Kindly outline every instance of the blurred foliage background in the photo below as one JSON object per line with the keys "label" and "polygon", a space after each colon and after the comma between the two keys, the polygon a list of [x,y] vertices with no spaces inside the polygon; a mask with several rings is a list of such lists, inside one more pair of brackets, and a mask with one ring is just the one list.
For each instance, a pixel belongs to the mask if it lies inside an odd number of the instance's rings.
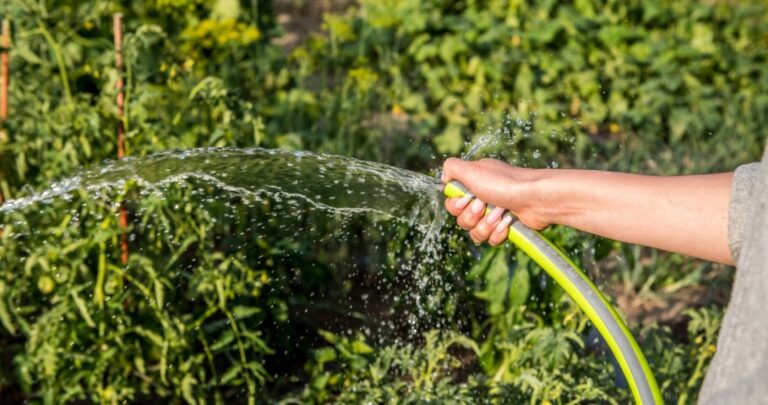
{"label": "blurred foliage background", "polygon": [[[28,194],[116,155],[116,79],[111,23],[114,12],[124,14],[124,37],[127,155],[197,147],[259,147],[328,152],[435,174],[443,157],[465,152],[484,135],[495,135],[483,153],[531,167],[585,167],[665,175],[731,170],[760,156],[768,117],[768,6],[763,2],[685,1],[363,0],[358,1],[250,0],[145,0],[137,1],[11,0],[0,3],[0,16],[12,22],[10,112],[0,131],[0,192],[5,201]],[[400,257],[412,257],[416,235],[402,227],[365,234],[368,218],[347,221],[341,238],[332,217],[310,214],[307,218],[274,220],[269,203],[253,206],[236,201],[200,201],[189,185],[177,185],[161,196],[141,194],[129,187],[110,201],[94,200],[82,192],[64,200],[3,214],[0,241],[0,396],[47,403],[82,401],[106,403],[156,401],[175,403],[493,401],[515,403],[626,402],[629,394],[586,319],[537,267],[509,248],[471,248],[456,229],[445,243],[455,252],[437,269],[443,288],[429,317],[444,319],[439,328],[409,335],[396,313],[410,302],[396,284],[410,281],[399,273]],[[723,306],[727,303],[732,269],[554,227],[548,234],[577,260],[618,305],[641,342],[669,402],[693,403],[714,349]],[[121,265],[116,200],[128,204],[131,258],[127,266]],[[311,235],[286,235],[291,220],[315,223]],[[388,308],[363,308],[357,300],[364,290]],[[368,328],[386,320],[399,324],[383,335]],[[352,259],[363,252],[379,256],[362,264]]]}

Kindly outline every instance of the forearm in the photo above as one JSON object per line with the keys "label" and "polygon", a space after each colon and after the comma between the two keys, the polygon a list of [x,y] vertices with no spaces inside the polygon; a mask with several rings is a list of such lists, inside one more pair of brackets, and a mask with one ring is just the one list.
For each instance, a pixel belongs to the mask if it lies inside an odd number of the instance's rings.
{"label": "forearm", "polygon": [[[649,176],[600,171],[535,169],[517,168],[495,159],[484,159],[472,162],[451,158],[444,163],[443,181],[457,180],[463,183],[480,202],[508,209],[529,227],[539,229],[554,223],[568,226],[621,241],[635,243],[728,264],[733,264],[728,245],[728,214],[734,173],[669,177]],[[468,230],[476,241],[489,240],[490,229],[499,219],[490,218],[494,224],[478,223],[483,210],[464,210],[468,201],[457,201],[454,208],[449,200],[447,208],[458,217],[459,225]],[[502,241],[505,234],[492,240]]]}
{"label": "forearm", "polygon": [[716,262],[732,264],[728,243],[727,227],[732,173],[686,176],[663,177],[583,170],[551,170],[532,187],[535,202],[533,215],[545,223],[557,223],[613,239],[680,253]]}

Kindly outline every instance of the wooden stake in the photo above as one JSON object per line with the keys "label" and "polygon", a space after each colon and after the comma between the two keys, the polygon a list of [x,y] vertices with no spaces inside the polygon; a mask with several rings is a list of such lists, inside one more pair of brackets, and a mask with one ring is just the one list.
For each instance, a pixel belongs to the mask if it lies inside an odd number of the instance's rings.
{"label": "wooden stake", "polygon": [[[118,159],[124,158],[125,154],[124,123],[124,92],[123,69],[122,46],[122,14],[117,13],[113,17],[114,44],[115,50],[115,63],[118,74],[116,103],[119,120],[117,130],[117,149]],[[122,231],[120,247],[121,249],[121,262],[123,265],[127,264],[129,255],[127,228],[128,224],[127,210],[123,200],[120,205],[119,218],[119,223]]]}
{"label": "wooden stake", "polygon": [[0,120],[4,120],[7,119],[8,113],[8,98],[9,76],[9,63],[10,41],[10,23],[7,19],[2,21],[2,44],[0,44],[2,48],[2,53],[0,56],[0,77]]}
{"label": "wooden stake", "polygon": [[[0,53],[0,122],[5,121],[8,115],[8,106],[9,102],[8,98],[9,76],[9,63],[10,41],[10,21],[5,18],[2,22],[2,26],[0,34],[0,47],[2,50]],[[0,204],[4,203],[4,195],[2,189],[0,189]],[[5,130],[0,126],[0,139],[6,135],[2,133]],[[3,178],[2,172],[0,172],[0,180],[4,179]],[[0,227],[0,235],[2,235],[2,230]]]}

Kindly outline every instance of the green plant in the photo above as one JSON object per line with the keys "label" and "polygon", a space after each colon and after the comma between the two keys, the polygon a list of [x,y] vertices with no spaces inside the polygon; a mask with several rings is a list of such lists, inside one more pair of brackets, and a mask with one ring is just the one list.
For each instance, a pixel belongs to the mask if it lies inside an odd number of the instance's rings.
{"label": "green plant", "polygon": [[[110,21],[113,12],[124,12],[127,152],[133,157],[174,149],[214,146],[299,149],[348,155],[428,173],[439,165],[439,157],[468,150],[482,135],[493,142],[479,152],[531,167],[583,167],[668,174],[729,170],[760,155],[768,110],[768,76],[765,69],[768,8],[758,3],[627,1],[410,0],[362,1],[347,9],[319,16],[323,26],[288,51],[272,42],[287,30],[279,22],[280,5],[269,1],[131,1],[13,0],[0,3],[0,15],[13,21],[10,118],[0,124],[0,191],[6,200],[24,196],[115,156],[116,92]],[[193,181],[164,189],[161,196],[130,183],[124,189],[76,194],[0,215],[0,396],[35,402],[95,402],[154,401],[223,403],[268,400],[291,402],[417,402],[421,399],[464,401],[567,403],[626,401],[628,391],[615,383],[615,369],[592,337],[588,321],[539,268],[511,248],[475,248],[449,223],[434,248],[443,254],[418,270],[420,234],[402,224],[382,223],[371,217],[337,218],[298,203],[290,208],[270,199],[255,201],[227,194],[204,182]],[[611,294],[667,301],[704,288],[721,296],[731,280],[722,267],[555,228],[545,232]],[[714,309],[691,309],[680,323],[659,320],[646,313],[629,318],[670,402],[693,402],[712,353],[724,299],[693,302]],[[117,208],[123,200],[130,211],[130,265],[119,265]]]}

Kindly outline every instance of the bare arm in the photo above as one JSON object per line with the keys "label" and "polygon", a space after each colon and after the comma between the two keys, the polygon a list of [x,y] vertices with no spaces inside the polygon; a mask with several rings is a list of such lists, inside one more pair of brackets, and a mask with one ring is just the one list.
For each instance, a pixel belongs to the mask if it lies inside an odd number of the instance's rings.
{"label": "bare arm", "polygon": [[529,226],[539,229],[550,224],[561,224],[599,235],[622,241],[639,244],[722,263],[734,264],[728,248],[727,230],[728,210],[733,173],[667,177],[585,170],[557,170],[516,168],[495,160],[472,162],[450,159],[444,165],[444,180],[456,179],[466,185],[482,202],[448,200],[445,207],[458,218],[459,225],[468,230],[476,242],[488,240],[495,245],[506,239],[506,226],[499,226],[500,209],[484,218],[479,206],[484,202],[508,209]]}

